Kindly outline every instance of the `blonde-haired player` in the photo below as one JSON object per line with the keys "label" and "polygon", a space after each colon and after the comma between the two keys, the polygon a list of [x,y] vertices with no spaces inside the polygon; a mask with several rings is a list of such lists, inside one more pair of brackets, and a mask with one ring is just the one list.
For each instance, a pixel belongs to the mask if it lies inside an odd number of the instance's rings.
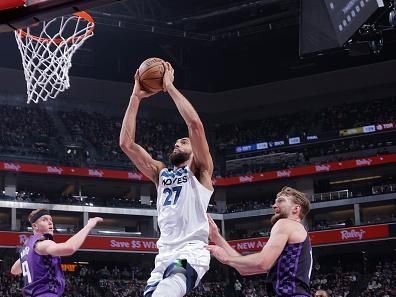
{"label": "blonde-haired player", "polygon": [[252,275],[256,274],[267,273],[267,293],[269,296],[292,297],[311,297],[309,283],[312,267],[312,252],[309,234],[301,222],[308,213],[310,209],[310,202],[304,193],[290,187],[284,187],[277,195],[275,202],[272,207],[275,212],[271,219],[272,226],[270,237],[261,252],[244,256],[241,255],[228,244],[220,234],[216,225],[213,220],[209,217],[210,229],[210,238],[215,244],[207,247],[215,257],[222,263],[229,265],[237,270],[243,275]]}
{"label": "blonde-haired player", "polygon": [[64,276],[61,267],[61,263],[60,256],[69,256],[75,253],[81,246],[90,232],[98,223],[104,220],[99,217],[89,219],[85,227],[65,242],[56,244],[53,240],[54,227],[51,214],[47,209],[41,208],[32,211],[29,216],[28,219],[33,229],[33,234],[24,244],[19,253],[20,257],[14,264],[11,269],[12,275],[23,275],[24,286],[22,290],[23,296],[28,297],[57,297],[63,294],[65,283]]}

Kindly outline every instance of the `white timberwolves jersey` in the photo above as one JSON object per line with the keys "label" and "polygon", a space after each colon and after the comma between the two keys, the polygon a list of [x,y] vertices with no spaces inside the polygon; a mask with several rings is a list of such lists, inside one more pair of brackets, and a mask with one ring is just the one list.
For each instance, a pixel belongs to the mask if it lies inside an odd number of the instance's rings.
{"label": "white timberwolves jersey", "polygon": [[160,171],[157,198],[158,222],[161,234],[157,244],[160,253],[173,253],[183,249],[187,244],[192,245],[197,244],[201,246],[208,243],[208,237],[209,229],[206,211],[213,192],[204,187],[197,179],[188,166],[171,171],[166,168]]}

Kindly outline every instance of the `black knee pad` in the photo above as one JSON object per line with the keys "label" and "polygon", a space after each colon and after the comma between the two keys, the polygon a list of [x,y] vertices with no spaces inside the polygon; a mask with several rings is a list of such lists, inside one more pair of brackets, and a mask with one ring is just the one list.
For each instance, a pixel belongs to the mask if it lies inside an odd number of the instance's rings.
{"label": "black knee pad", "polygon": [[187,294],[190,293],[195,286],[196,281],[198,277],[198,275],[194,268],[190,265],[186,259],[177,259],[167,267],[163,275],[164,279],[175,273],[181,273],[185,275],[186,276],[186,280]]}

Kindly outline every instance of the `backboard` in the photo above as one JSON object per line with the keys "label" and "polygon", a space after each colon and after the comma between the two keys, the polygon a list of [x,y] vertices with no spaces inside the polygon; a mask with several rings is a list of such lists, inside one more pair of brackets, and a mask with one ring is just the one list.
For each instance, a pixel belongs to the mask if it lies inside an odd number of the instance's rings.
{"label": "backboard", "polygon": [[114,3],[122,0],[0,0],[0,32],[14,31],[19,28],[24,28],[45,20],[49,20],[59,16],[72,14],[78,11],[82,11],[94,7]]}

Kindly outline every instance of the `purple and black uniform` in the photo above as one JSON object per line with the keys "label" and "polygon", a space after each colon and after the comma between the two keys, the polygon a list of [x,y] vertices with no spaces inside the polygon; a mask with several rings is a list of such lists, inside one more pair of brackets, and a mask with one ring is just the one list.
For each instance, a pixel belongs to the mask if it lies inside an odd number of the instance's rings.
{"label": "purple and black uniform", "polygon": [[23,277],[24,279],[23,296],[28,297],[54,297],[61,296],[64,290],[65,281],[63,272],[61,268],[61,261],[60,257],[48,255],[38,255],[34,249],[37,242],[44,239],[52,239],[51,234],[37,234],[32,236],[25,242],[24,246],[20,251],[20,259]]}
{"label": "purple and black uniform", "polygon": [[302,297],[311,296],[309,284],[312,267],[312,250],[308,234],[306,238],[302,243],[287,244],[272,268],[270,270],[267,277],[268,284],[267,288],[267,292],[270,296],[293,297]]}

